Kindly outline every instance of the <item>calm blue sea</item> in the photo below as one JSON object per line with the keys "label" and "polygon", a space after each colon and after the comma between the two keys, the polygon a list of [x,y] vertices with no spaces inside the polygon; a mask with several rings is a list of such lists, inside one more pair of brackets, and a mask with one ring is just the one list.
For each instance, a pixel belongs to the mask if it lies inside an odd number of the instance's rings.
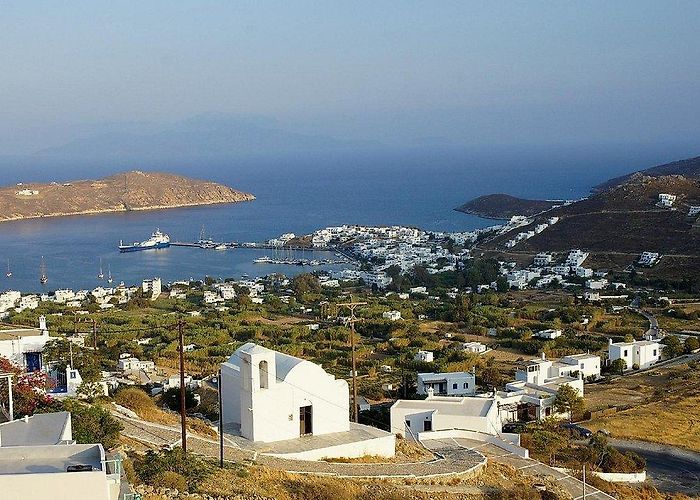
{"label": "calm blue sea", "polygon": [[[116,282],[137,283],[147,277],[159,276],[168,281],[187,278],[255,276],[272,272],[299,273],[303,268],[254,264],[253,259],[266,253],[256,250],[203,251],[199,249],[173,248],[160,251],[119,254],[117,248],[120,238],[127,242],[144,240],[157,226],[176,240],[195,241],[203,225],[208,236],[218,241],[262,241],[285,232],[306,233],[325,226],[347,223],[380,225],[389,224],[411,225],[433,230],[456,231],[470,230],[495,223],[453,211],[455,207],[474,197],[495,192],[535,198],[576,198],[587,195],[592,186],[609,178],[668,160],[663,150],[643,150],[621,147],[604,150],[597,148],[510,148],[506,150],[472,151],[444,148],[401,151],[320,153],[281,158],[272,156],[231,160],[173,160],[143,164],[131,161],[67,162],[44,157],[0,162],[1,183],[92,178],[129,169],[164,170],[217,181],[254,194],[258,200],[234,205],[35,220],[0,224],[0,269],[9,261],[14,276],[7,278],[0,272],[0,290],[40,291],[66,287],[93,288],[101,283],[96,277],[101,257],[106,274],[109,265]],[[38,282],[40,259],[44,256],[50,282],[43,288]]]}

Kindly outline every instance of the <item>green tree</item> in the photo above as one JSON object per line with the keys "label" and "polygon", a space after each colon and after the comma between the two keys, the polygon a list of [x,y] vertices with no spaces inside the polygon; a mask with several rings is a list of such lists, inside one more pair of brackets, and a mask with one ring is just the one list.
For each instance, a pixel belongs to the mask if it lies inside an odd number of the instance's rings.
{"label": "green tree", "polygon": [[299,300],[306,294],[312,293],[317,294],[321,293],[322,289],[318,277],[310,273],[303,273],[293,277],[291,284],[291,288]]}
{"label": "green tree", "polygon": [[[169,408],[175,411],[180,411],[180,388],[171,388],[163,393],[162,400]],[[194,393],[191,389],[185,389],[185,406],[187,410],[195,408],[198,404]]]}
{"label": "green tree", "polygon": [[696,337],[688,337],[685,341],[685,349],[686,353],[690,353],[700,348],[700,340]]}
{"label": "green tree", "polygon": [[625,360],[621,358],[618,358],[611,363],[611,368],[613,373],[619,373],[621,376],[627,368],[627,364]]}
{"label": "green tree", "polygon": [[567,413],[571,421],[573,415],[582,413],[584,408],[584,400],[577,389],[567,384],[560,386],[557,392],[554,403],[554,408],[557,413]]}
{"label": "green tree", "polygon": [[663,348],[663,353],[666,358],[673,358],[682,355],[684,351],[684,347],[682,345],[680,341],[675,335],[669,335],[662,340],[665,345]]}
{"label": "green tree", "polygon": [[88,405],[75,400],[68,400],[64,401],[64,410],[71,412],[71,421],[73,437],[78,443],[86,444],[95,443],[100,443],[107,449],[113,448],[119,444],[119,434],[123,427],[121,423],[111,415],[108,409],[98,405]]}

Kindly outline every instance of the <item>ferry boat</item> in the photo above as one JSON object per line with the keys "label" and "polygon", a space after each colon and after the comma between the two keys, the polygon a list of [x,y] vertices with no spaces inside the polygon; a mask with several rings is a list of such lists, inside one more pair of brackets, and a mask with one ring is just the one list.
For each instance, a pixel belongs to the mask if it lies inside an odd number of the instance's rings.
{"label": "ferry boat", "polygon": [[131,245],[125,245],[120,240],[119,249],[120,252],[129,252],[158,249],[167,248],[170,246],[170,237],[166,234],[162,233],[158,228],[149,239],[141,242],[136,242]]}

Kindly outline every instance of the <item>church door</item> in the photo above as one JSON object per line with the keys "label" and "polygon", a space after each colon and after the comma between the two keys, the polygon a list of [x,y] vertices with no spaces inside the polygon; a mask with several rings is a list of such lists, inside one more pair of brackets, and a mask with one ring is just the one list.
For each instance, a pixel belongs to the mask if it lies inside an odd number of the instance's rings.
{"label": "church door", "polygon": [[308,406],[300,407],[300,436],[312,434],[313,429],[312,426],[312,406]]}

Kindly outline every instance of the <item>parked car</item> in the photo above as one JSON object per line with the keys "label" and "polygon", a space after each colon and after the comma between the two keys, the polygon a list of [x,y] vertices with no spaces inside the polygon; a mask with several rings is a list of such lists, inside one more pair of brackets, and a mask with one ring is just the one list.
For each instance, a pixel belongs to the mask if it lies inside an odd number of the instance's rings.
{"label": "parked car", "polygon": [[591,430],[574,423],[565,423],[560,425],[560,428],[566,429],[573,435],[580,438],[589,438],[594,434]]}

